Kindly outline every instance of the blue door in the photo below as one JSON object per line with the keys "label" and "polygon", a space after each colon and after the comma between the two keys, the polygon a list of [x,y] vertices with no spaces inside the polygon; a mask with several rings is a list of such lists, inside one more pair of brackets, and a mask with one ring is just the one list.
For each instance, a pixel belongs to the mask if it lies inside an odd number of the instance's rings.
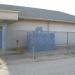
{"label": "blue door", "polygon": [[2,31],[0,29],[0,48],[2,48]]}

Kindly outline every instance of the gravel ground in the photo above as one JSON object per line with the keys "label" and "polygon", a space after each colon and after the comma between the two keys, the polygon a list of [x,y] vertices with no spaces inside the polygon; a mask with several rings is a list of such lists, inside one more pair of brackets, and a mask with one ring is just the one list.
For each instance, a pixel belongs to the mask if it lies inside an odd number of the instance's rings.
{"label": "gravel ground", "polygon": [[[35,62],[31,62],[29,63],[28,61],[28,63],[24,61],[24,59],[17,60],[13,60],[12,63],[14,64],[10,64],[6,65],[8,66],[8,71],[10,74],[11,75],[75,75],[75,57],[70,57],[72,58],[63,59],[55,60],[47,61]],[[17,61],[21,63],[19,63],[17,64]],[[15,61],[16,63],[14,63]]]}

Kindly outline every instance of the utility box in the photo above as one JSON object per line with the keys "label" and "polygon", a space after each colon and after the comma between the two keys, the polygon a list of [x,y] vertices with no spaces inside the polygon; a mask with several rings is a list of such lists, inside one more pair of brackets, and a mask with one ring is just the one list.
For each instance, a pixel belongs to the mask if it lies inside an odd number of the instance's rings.
{"label": "utility box", "polygon": [[46,32],[43,31],[42,28],[38,28],[33,32],[28,32],[27,37],[27,45],[28,51],[32,52],[34,48],[34,51],[43,51],[54,50],[55,46],[55,37],[54,33]]}

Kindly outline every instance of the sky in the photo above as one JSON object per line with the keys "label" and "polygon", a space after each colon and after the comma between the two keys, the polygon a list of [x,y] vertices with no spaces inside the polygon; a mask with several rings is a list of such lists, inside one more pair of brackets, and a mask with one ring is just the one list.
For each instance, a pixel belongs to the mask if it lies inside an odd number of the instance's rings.
{"label": "sky", "polygon": [[0,0],[0,4],[6,4],[13,5],[24,6],[38,8],[46,9],[53,10],[60,11],[70,14],[75,15],[75,0]]}

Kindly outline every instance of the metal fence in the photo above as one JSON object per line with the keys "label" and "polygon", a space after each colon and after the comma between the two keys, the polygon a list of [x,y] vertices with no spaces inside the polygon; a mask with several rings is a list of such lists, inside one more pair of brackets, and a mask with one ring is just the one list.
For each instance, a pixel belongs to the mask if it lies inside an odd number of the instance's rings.
{"label": "metal fence", "polygon": [[[55,56],[55,59],[57,57],[60,58],[61,56],[66,57],[72,55],[72,57],[75,53],[75,32],[51,32],[55,34],[55,39],[54,37],[55,43],[55,48],[51,50],[39,51],[36,52],[34,47],[36,46],[33,46],[32,55],[33,59],[36,60],[40,60],[49,59],[53,59],[51,58]],[[33,42],[35,42],[34,39]],[[49,32],[48,31],[48,33],[49,33]],[[58,56],[59,56],[60,57],[58,57]]]}
{"label": "metal fence", "polygon": [[[50,31],[50,33],[54,33],[55,37],[54,38],[55,44],[55,48],[51,50],[39,51],[35,51],[35,47],[34,49],[35,46],[33,46],[33,48],[32,52],[29,52],[27,46],[28,41],[26,40],[28,40],[27,36],[29,32],[21,30],[15,30],[17,31],[12,31],[8,33],[9,38],[7,39],[8,43],[7,41],[8,45],[8,47],[15,48],[17,48],[14,50],[18,52],[19,51],[23,53],[24,53],[25,56],[23,57],[28,58],[32,58],[34,60],[40,60],[49,59],[53,59],[55,55],[56,58],[57,56],[61,57],[61,54],[63,56],[74,55],[75,53],[75,32],[52,32]],[[36,41],[33,40],[32,42],[34,43]],[[48,34],[49,32],[49,31],[47,32]],[[33,31],[32,33],[34,33]]]}

